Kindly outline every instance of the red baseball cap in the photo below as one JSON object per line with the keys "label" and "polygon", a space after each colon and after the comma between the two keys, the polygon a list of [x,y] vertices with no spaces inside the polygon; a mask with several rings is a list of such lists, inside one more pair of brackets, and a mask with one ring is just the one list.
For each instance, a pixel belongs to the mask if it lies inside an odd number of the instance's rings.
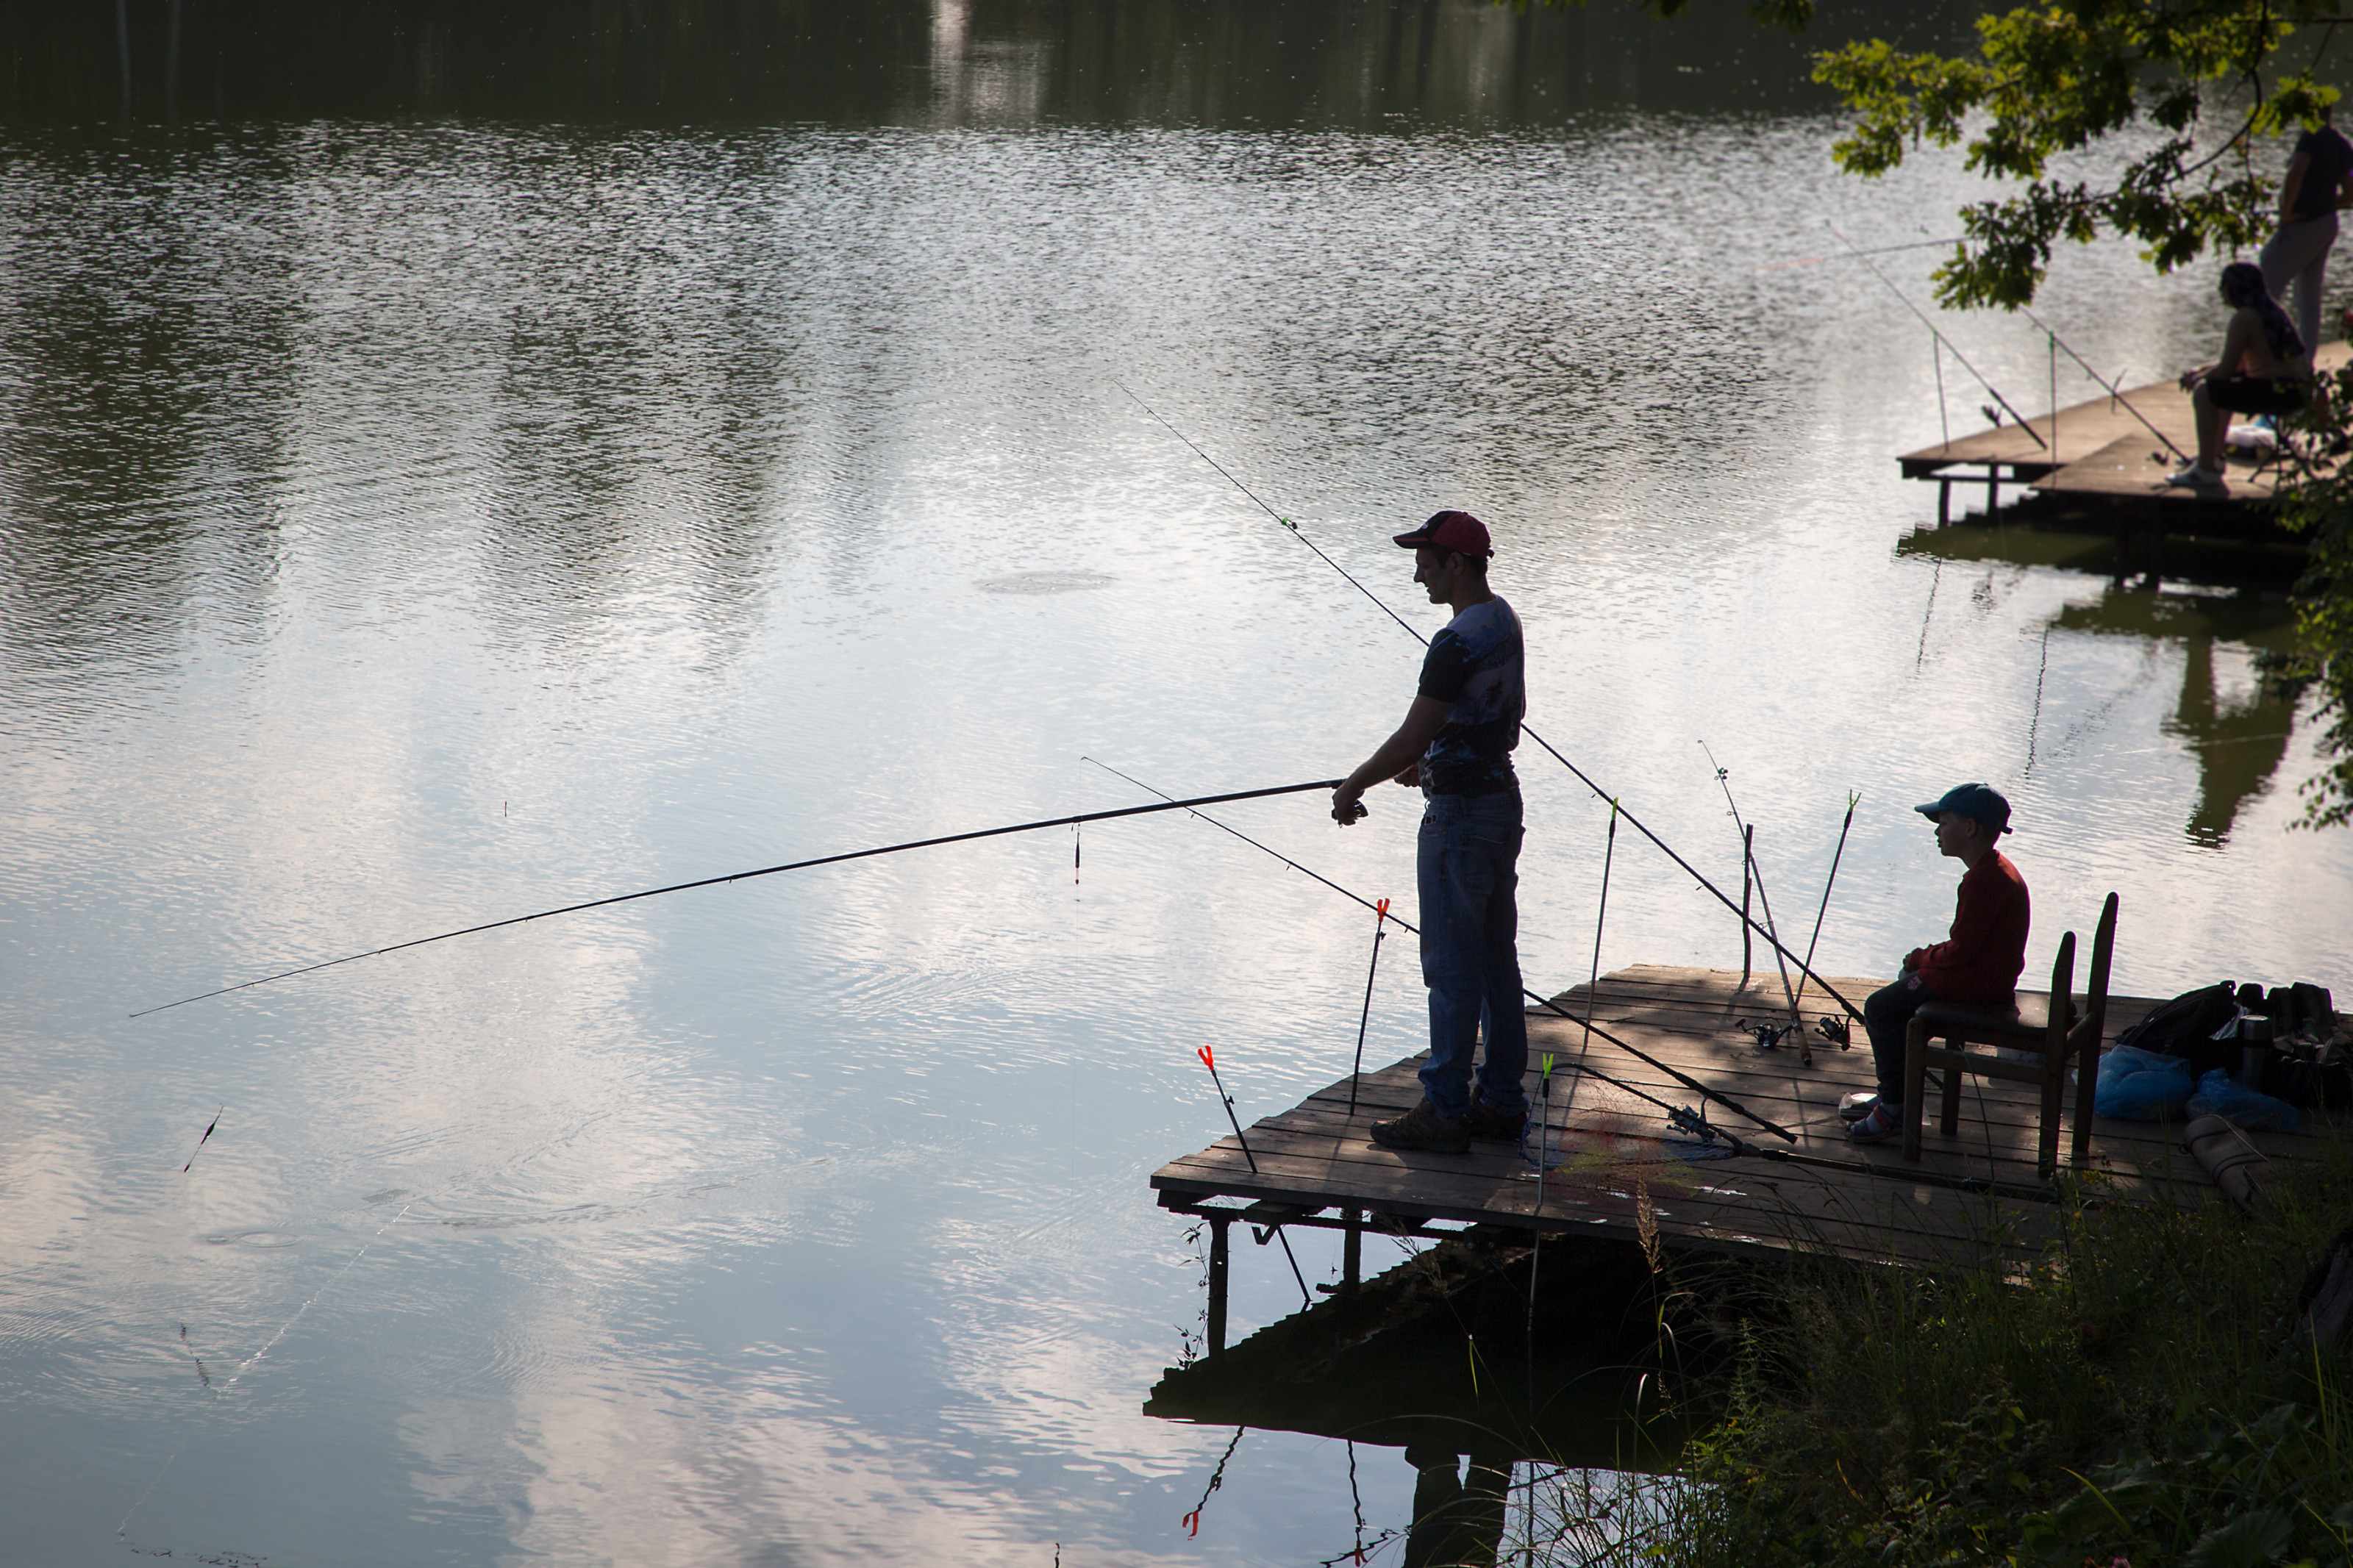
{"label": "red baseball cap", "polygon": [[1493,557],[1494,553],[1487,529],[1478,519],[1464,510],[1449,510],[1437,512],[1417,530],[1392,537],[1397,545],[1412,550],[1426,545],[1467,555]]}

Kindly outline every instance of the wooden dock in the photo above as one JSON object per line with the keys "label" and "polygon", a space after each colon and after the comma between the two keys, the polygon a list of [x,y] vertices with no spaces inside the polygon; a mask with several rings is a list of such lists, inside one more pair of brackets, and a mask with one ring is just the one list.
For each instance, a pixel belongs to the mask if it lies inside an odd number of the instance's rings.
{"label": "wooden dock", "polygon": [[[1954,486],[1985,486],[1989,516],[1998,509],[2003,486],[2114,510],[2141,529],[2202,536],[2265,537],[2277,531],[2266,516],[2280,472],[2274,464],[2234,457],[2224,485],[2200,490],[2165,485],[2165,479],[2183,459],[2165,445],[2194,456],[2196,441],[2190,398],[2170,381],[2099,397],[2037,417],[1980,431],[1904,455],[1898,460],[1905,478],[1935,480],[1939,486],[1939,523],[1949,522]],[[2327,376],[2353,358],[2353,347],[2342,342],[2323,345],[2315,358],[2320,374]]]}
{"label": "wooden dock", "polygon": [[[1817,1249],[1860,1260],[1915,1262],[2038,1248],[2057,1212],[2058,1187],[2037,1178],[2035,1092],[2028,1086],[1967,1079],[1958,1136],[1940,1135],[1931,1099],[1922,1160],[1905,1161],[1899,1140],[1868,1147],[1849,1142],[1837,1110],[1841,1095],[1872,1087],[1872,1058],[1859,1024],[1846,1051],[1815,1035],[1810,1066],[1790,1043],[1764,1050],[1744,1023],[1788,1021],[1778,977],[1769,973],[1740,991],[1733,972],[1644,965],[1608,974],[1591,993],[1592,1020],[1632,1047],[1744,1107],[1749,1117],[1703,1098],[1673,1077],[1555,1015],[1531,1012],[1530,1100],[1537,1103],[1541,1057],[1555,1056],[1547,1168],[1539,1185],[1535,1159],[1505,1143],[1476,1143],[1468,1156],[1391,1152],[1368,1142],[1369,1122],[1399,1115],[1419,1099],[1418,1056],[1362,1077],[1352,1114],[1347,1078],[1247,1130],[1248,1153],[1232,1135],[1164,1166],[1150,1179],[1163,1207],[1210,1220],[1210,1345],[1223,1348],[1228,1227],[1238,1219],[1262,1234],[1284,1225],[1343,1231],[1345,1281],[1356,1281],[1362,1231],[1413,1236],[1576,1234],[1736,1252]],[[2118,1200],[2190,1204],[2220,1196],[2170,1125],[2095,1120],[2087,1168],[2063,1166]],[[1692,1138],[1643,1094],[1672,1107],[1693,1106],[1740,1142],[1740,1153]],[[2157,1005],[2155,999],[2111,997],[2105,1021],[2110,1038]],[[2309,1135],[2258,1134],[2256,1142],[2274,1161],[2309,1155]],[[1799,1001],[1807,1022],[1841,1009],[1810,984]],[[1832,979],[1857,1005],[1883,981]],[[1555,1000],[1582,1019],[1589,991],[1582,985]],[[1624,1087],[1570,1071],[1581,1059]]]}

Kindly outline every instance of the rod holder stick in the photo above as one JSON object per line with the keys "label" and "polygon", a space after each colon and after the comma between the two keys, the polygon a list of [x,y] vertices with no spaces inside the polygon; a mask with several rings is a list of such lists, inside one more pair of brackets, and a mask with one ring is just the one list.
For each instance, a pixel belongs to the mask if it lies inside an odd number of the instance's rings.
{"label": "rod holder stick", "polygon": [[1211,1073],[1213,1083],[1229,1117],[1229,1122],[1252,1173],[1259,1173],[1255,1160],[1239,1122],[1232,1097],[1223,1090],[1221,1079],[1215,1066],[1213,1053],[1208,1046],[1197,1047],[1197,1055]]}
{"label": "rod holder stick", "polygon": [[[1598,903],[1595,942],[1588,979],[1588,991],[1581,1037],[1578,1068],[1580,1074],[1584,1071],[1593,1033],[1592,1017],[1598,996],[1599,962],[1601,947],[1611,868],[1614,861],[1614,844],[1618,816],[1617,803],[1613,800],[1605,847],[1605,860]],[[1548,1095],[1551,1058],[1546,1056],[1543,1083],[1544,1091]],[[1573,1103],[1577,1082],[1572,1080],[1567,1100]],[[1539,1170],[1539,1190],[1542,1184],[1542,1173]]]}
{"label": "rod holder stick", "polygon": [[1736,992],[1736,995],[1745,992],[1753,970],[1753,938],[1749,920],[1753,879],[1751,868],[1753,865],[1753,827],[1744,827],[1743,890],[1740,912],[1742,919],[1743,963],[1741,979]]}
{"label": "rod holder stick", "polygon": [[1357,1110],[1362,1056],[1366,1039],[1379,952],[1388,910],[1389,900],[1382,898],[1377,907],[1377,925],[1360,1021],[1360,1027],[1351,1075],[1348,1114],[1352,1119]]}

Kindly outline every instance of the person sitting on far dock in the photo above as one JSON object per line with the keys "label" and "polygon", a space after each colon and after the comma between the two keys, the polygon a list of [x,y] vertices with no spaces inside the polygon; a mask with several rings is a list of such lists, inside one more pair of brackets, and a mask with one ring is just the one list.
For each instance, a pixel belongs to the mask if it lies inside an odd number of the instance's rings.
{"label": "person sitting on far dock", "polygon": [[1862,1011],[1876,1072],[1876,1096],[1841,1106],[1856,1142],[1877,1142],[1902,1131],[1906,1027],[1915,1013],[1929,1000],[2010,1006],[2022,966],[2031,915],[2028,889],[2016,867],[1997,848],[1998,837],[2009,831],[2010,805],[2002,795],[1983,784],[1963,784],[1916,810],[1935,823],[1939,854],[1960,859],[1964,865],[1949,940],[1907,953],[1897,980],[1869,997]]}
{"label": "person sitting on far dock", "polygon": [[2309,347],[2265,286],[2263,270],[2253,263],[2236,262],[2222,268],[2221,295],[2233,309],[2218,362],[2183,373],[2179,384],[2193,397],[2199,448],[2196,458],[2168,477],[2168,485],[2207,487],[2223,483],[2223,446],[2233,414],[2280,415],[2301,410],[2313,397],[2315,368]]}
{"label": "person sitting on far dock", "polygon": [[[1465,511],[1446,510],[1393,542],[1416,552],[1415,582],[1456,613],[1429,645],[1415,698],[1401,726],[1333,793],[1333,817],[1345,827],[1365,815],[1361,794],[1382,778],[1421,788],[1427,799],[1417,844],[1422,972],[1429,993],[1431,1050],[1419,1076],[1424,1096],[1406,1116],[1372,1125],[1372,1141],[1388,1148],[1462,1154],[1475,1137],[1515,1142],[1525,1126],[1527,1036],[1516,947],[1516,861],[1524,836],[1522,801],[1511,760],[1525,709],[1522,626],[1511,606],[1486,585],[1491,541],[1484,525]],[[1473,1084],[1472,1061],[1483,1028],[1486,1053]]]}

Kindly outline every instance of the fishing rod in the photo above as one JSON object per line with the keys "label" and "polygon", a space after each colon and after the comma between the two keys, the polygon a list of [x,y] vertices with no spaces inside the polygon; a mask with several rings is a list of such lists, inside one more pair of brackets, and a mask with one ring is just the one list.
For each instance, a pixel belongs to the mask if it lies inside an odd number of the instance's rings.
{"label": "fishing rod", "polygon": [[[1624,819],[1689,876],[1788,959],[1796,957],[1711,881],[1677,853],[1612,795],[1545,739],[1523,722],[1520,731],[1561,764],[1600,800],[1609,803]],[[1430,639],[1313,542],[1291,520],[1286,519],[1116,378],[1113,382],[1157,422],[1226,478],[1292,534],[1344,577],[1378,608],[1426,647]],[[1811,969],[1801,966],[1802,972],[1859,1022],[1862,1017],[1861,1010]]]}
{"label": "fishing rod", "polygon": [[1165,804],[1084,813],[932,837],[815,858],[785,864],[695,879],[625,894],[596,899],[438,933],[278,973],[129,1014],[134,1019],[198,1001],[372,957],[518,924],[671,893],[894,853],[1038,830],[1194,807],[1320,790],[1335,790],[1344,780],[1324,780],[1168,801]]}
{"label": "fishing rod", "polygon": [[1855,248],[1835,226],[1825,220],[1825,227],[1853,254],[1862,260],[1865,267],[1955,355],[1956,359],[1988,392],[2038,446],[2048,449],[2050,445],[1966,357],[1922,310],[1908,299],[1873,261]]}
{"label": "fishing rod", "polygon": [[[1705,1085],[1575,1014],[1524,984],[1523,996],[1557,1016],[1579,1026],[1671,1078],[1704,1099],[1713,1100],[1765,1130],[1790,1142],[1798,1142],[1795,1133],[1748,1110],[1730,1097]],[[1234,828],[1197,810],[1192,814],[1371,910],[1379,909],[1374,902],[1306,868]],[[1580,1064],[1578,1069],[1674,1115],[1678,1108],[1602,1070]],[[1164,792],[1094,759],[1085,759],[1145,790],[1168,799]],[[1387,918],[1409,933],[1419,935],[1418,927],[1392,911]],[[1194,803],[1173,802],[1172,806],[1188,806]]]}
{"label": "fishing rod", "polygon": [[[2087,361],[2029,309],[2021,306],[2018,309],[2036,326],[2046,332],[2052,345],[2073,360],[2093,382],[2109,394],[2112,407],[2120,401],[2126,411],[2161,441],[2176,457],[2186,462],[2192,459],[2168,435],[2139,411],[2121,389],[2121,374],[2113,381],[2104,377]],[[2054,396],[2053,420],[2055,428],[2056,411]]]}

